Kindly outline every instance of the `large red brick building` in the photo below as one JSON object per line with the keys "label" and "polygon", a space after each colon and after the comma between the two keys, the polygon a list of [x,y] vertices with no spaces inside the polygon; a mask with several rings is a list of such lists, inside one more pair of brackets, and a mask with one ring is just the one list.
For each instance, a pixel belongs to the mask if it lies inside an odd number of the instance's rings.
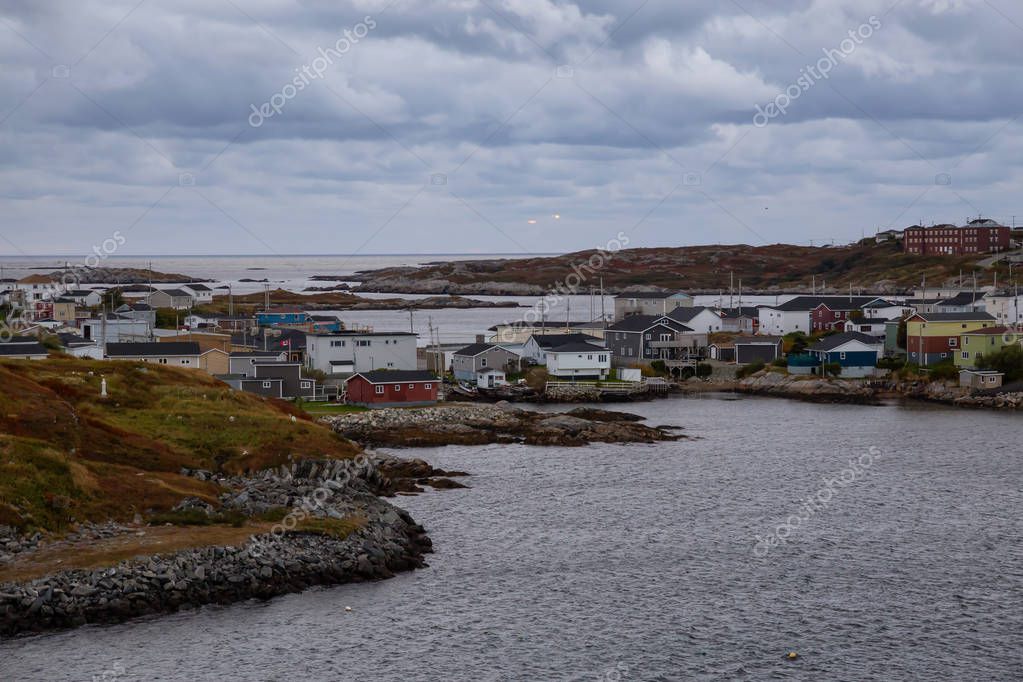
{"label": "large red brick building", "polygon": [[424,405],[435,403],[438,398],[439,379],[430,371],[377,370],[355,374],[346,381],[346,402],[373,407]]}
{"label": "large red brick building", "polygon": [[992,220],[986,219],[976,219],[961,227],[947,224],[929,227],[913,226],[906,229],[903,238],[903,250],[908,253],[923,255],[958,255],[991,253],[1008,250],[1010,246],[1010,229]]}

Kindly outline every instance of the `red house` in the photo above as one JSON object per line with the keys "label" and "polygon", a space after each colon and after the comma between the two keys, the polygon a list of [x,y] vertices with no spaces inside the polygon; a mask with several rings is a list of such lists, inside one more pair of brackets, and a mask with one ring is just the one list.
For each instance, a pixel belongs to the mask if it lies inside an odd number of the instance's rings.
{"label": "red house", "polygon": [[438,389],[440,381],[434,374],[428,371],[386,370],[375,370],[355,374],[346,381],[346,390],[347,402],[372,407],[427,405],[436,403],[438,398]]}

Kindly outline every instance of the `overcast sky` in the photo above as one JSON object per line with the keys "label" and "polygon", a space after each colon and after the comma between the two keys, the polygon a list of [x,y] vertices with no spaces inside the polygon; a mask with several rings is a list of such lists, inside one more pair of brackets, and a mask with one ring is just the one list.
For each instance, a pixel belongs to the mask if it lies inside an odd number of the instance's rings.
{"label": "overcast sky", "polygon": [[1023,154],[1023,2],[1001,0],[322,0],[0,0],[0,254],[85,254],[117,232],[124,237],[117,254],[202,254],[549,252],[602,246],[622,231],[634,246],[699,244],[849,241],[883,228],[926,222],[961,222],[976,214],[1023,222],[1020,158]]}

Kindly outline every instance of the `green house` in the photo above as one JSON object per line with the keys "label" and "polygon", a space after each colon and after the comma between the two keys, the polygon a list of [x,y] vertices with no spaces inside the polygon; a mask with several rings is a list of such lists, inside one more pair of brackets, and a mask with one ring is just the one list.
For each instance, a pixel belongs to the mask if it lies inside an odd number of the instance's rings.
{"label": "green house", "polygon": [[965,332],[960,335],[959,349],[954,355],[955,366],[964,369],[975,369],[978,357],[998,352],[1007,346],[1018,342],[1023,336],[1004,326],[993,327]]}

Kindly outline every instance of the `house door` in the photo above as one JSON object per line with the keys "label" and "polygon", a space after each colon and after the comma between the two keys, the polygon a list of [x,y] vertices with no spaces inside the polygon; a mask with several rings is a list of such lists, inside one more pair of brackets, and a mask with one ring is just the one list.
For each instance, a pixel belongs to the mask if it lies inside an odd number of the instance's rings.
{"label": "house door", "polygon": [[494,374],[489,374],[488,377],[488,388],[494,388],[495,386],[495,379],[493,375]]}

